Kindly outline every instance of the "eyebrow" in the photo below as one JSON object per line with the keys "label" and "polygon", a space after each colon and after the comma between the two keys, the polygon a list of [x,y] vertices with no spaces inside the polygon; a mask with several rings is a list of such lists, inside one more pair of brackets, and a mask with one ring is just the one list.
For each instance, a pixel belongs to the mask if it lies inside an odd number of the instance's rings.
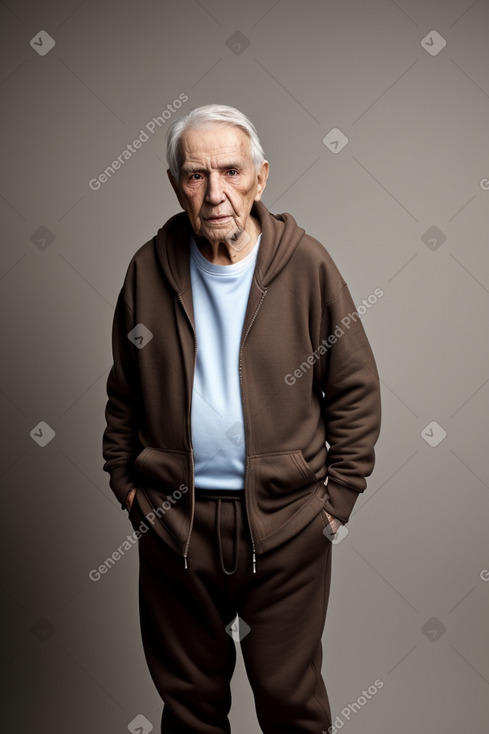
{"label": "eyebrow", "polygon": [[[182,167],[182,173],[199,173],[206,172],[208,169],[201,167],[197,166],[193,166],[190,164],[184,164]],[[222,170],[237,169],[242,170],[242,163],[234,162],[228,162],[219,166],[217,170]]]}

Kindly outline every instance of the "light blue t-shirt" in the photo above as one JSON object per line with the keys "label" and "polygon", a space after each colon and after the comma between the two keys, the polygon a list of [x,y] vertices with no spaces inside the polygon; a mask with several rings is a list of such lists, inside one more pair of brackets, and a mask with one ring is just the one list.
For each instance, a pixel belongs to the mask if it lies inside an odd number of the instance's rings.
{"label": "light blue t-shirt", "polygon": [[261,233],[253,249],[245,258],[231,265],[218,265],[210,263],[200,252],[192,235],[190,239],[190,270],[197,343],[197,358],[192,397],[191,417],[192,439],[194,454],[195,486],[204,489],[219,489],[240,490],[244,489],[245,457],[245,446],[239,372],[239,351],[244,320],[256,259],[261,238]]}

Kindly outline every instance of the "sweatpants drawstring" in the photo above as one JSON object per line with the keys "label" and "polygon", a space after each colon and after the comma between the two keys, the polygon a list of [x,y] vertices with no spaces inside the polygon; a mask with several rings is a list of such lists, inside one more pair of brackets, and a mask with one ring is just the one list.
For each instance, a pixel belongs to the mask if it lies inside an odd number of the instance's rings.
{"label": "sweatpants drawstring", "polygon": [[233,502],[235,525],[234,560],[234,566],[233,570],[228,570],[225,568],[222,549],[221,528],[221,503],[222,501],[219,497],[218,501],[217,512],[217,536],[219,555],[220,563],[222,571],[228,575],[232,575],[238,570],[239,548],[239,532],[237,514],[237,502],[235,499]]}

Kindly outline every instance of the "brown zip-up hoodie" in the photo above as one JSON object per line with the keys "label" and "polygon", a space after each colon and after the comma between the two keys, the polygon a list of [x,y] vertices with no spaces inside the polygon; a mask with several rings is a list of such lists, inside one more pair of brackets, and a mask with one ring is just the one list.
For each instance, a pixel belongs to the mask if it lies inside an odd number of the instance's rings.
{"label": "brown zip-up hoodie", "polygon": [[[260,222],[262,233],[242,333],[239,359],[246,455],[245,501],[255,554],[260,554],[278,546],[302,529],[323,508],[343,522],[347,522],[359,493],[363,492],[374,465],[374,446],[380,430],[380,390],[375,361],[347,285],[324,247],[297,225],[291,214],[272,215],[261,202],[254,202],[252,213]],[[103,438],[104,469],[110,473],[110,485],[122,506],[130,489],[137,487],[135,501],[163,539],[187,561],[195,509],[194,466],[190,422],[192,387],[197,349],[190,278],[189,249],[190,222],[185,211],[170,218],[153,239],[142,246],[131,259],[116,307],[113,326],[113,364],[107,383],[106,427]]]}

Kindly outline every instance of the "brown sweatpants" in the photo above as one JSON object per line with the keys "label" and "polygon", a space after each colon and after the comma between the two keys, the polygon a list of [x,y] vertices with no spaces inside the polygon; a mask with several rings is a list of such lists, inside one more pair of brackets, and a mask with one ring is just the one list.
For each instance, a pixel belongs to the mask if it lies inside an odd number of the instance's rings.
{"label": "brown sweatpants", "polygon": [[[240,644],[247,673],[253,691],[258,720],[264,734],[322,734],[331,724],[330,706],[321,673],[322,654],[321,639],[325,621],[331,578],[331,542],[322,532],[328,521],[323,510],[297,535],[281,546],[257,557],[256,570],[253,574],[251,542],[242,494],[229,492],[221,498],[222,493],[201,490],[197,499],[187,570],[182,558],[160,539],[152,528],[139,539],[140,576],[139,580],[141,633],[148,667],[157,689],[165,704],[161,724],[161,734],[223,734],[231,732],[228,716],[231,704],[230,683],[236,660],[235,645]],[[235,635],[242,637],[237,644],[227,630],[237,614],[241,621]],[[135,525],[145,518],[137,508],[130,516]]]}

